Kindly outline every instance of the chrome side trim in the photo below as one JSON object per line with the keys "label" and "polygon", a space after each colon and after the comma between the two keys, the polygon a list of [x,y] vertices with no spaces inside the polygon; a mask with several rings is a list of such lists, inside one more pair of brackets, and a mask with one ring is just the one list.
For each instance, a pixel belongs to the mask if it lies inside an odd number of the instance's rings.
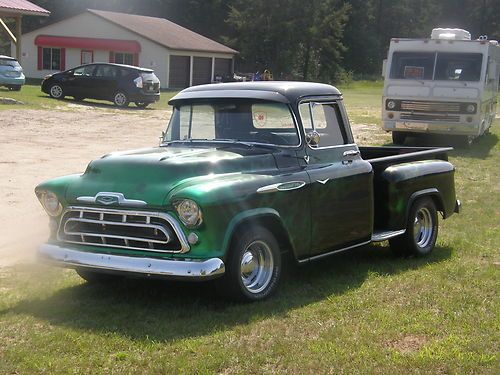
{"label": "chrome side trim", "polygon": [[278,183],[264,186],[257,189],[257,193],[261,193],[262,194],[283,191],[287,191],[299,189],[305,186],[307,184],[303,181],[290,181],[288,182]]}
{"label": "chrome side trim", "polygon": [[91,204],[116,205],[124,206],[139,207],[145,206],[148,204],[144,201],[140,200],[129,199],[125,198],[122,193],[110,192],[98,192],[94,197],[88,196],[81,196],[77,198],[78,203],[79,202]]}
{"label": "chrome side trim", "polygon": [[[190,246],[184,233],[181,228],[180,224],[169,214],[160,212],[148,211],[132,211],[115,209],[75,206],[68,206],[61,216],[62,220],[69,211],[82,211],[103,214],[109,213],[127,216],[145,216],[161,218],[169,223],[172,227],[181,245],[181,249],[177,251],[161,250],[126,247],[117,245],[90,243],[68,241],[59,236],[60,228],[62,222],[59,223],[59,228],[57,237],[58,241],[77,244],[87,246],[122,248],[147,251],[166,253],[186,253],[190,251]],[[112,222],[115,224],[120,224],[117,222]]]}
{"label": "chrome side trim", "polygon": [[69,268],[84,268],[94,270],[140,274],[147,276],[158,276],[171,278],[188,279],[208,279],[217,277],[223,275],[225,271],[225,266],[223,261],[218,258],[212,258],[204,260],[160,259],[123,256],[79,251],[51,244],[44,244],[39,249],[37,254],[40,261],[59,266]]}
{"label": "chrome side trim", "polygon": [[371,241],[367,241],[362,243],[356,244],[351,246],[325,253],[314,256],[300,260],[299,259],[298,263],[305,263],[311,261],[317,260],[328,256],[343,252],[354,248],[363,246],[371,243]]}
{"label": "chrome side trim", "polygon": [[396,237],[402,235],[406,232],[406,228],[401,230],[393,231],[384,231],[374,232],[372,235],[372,242],[379,242],[387,240],[391,238]]}

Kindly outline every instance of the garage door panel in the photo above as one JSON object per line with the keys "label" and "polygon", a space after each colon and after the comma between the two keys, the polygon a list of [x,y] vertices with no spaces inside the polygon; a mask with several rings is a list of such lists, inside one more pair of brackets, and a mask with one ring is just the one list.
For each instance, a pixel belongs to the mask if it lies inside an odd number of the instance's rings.
{"label": "garage door panel", "polygon": [[197,85],[211,83],[212,79],[211,74],[212,76],[212,59],[205,57],[194,57],[193,66],[193,85]]}
{"label": "garage door panel", "polygon": [[172,88],[184,88],[189,86],[190,66],[190,56],[170,56],[169,79],[169,86]]}

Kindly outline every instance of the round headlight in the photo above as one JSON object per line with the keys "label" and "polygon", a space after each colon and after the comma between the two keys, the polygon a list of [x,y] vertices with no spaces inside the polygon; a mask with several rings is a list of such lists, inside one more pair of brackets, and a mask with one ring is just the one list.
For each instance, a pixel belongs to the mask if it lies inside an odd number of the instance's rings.
{"label": "round headlight", "polygon": [[185,200],[178,201],[175,205],[179,217],[184,224],[189,227],[194,227],[200,225],[202,221],[202,216],[200,208],[197,203],[192,200],[188,199],[183,199]]}
{"label": "round headlight", "polygon": [[469,104],[468,106],[467,104],[466,110],[468,113],[472,113],[475,112],[475,105],[473,104]]}
{"label": "round headlight", "polygon": [[48,215],[53,216],[59,216],[61,213],[63,208],[56,195],[56,194],[53,193],[49,191],[43,191],[38,194],[41,203]]}
{"label": "round headlight", "polygon": [[388,109],[393,110],[396,106],[396,102],[393,100],[388,100],[386,104]]}

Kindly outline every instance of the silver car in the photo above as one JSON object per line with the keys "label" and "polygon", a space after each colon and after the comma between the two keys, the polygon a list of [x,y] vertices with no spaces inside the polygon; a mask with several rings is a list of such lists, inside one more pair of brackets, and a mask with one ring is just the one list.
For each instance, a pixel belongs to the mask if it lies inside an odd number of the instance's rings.
{"label": "silver car", "polygon": [[25,78],[22,67],[16,59],[5,55],[0,55],[0,86],[4,86],[13,91],[20,91],[23,84],[25,84]]}

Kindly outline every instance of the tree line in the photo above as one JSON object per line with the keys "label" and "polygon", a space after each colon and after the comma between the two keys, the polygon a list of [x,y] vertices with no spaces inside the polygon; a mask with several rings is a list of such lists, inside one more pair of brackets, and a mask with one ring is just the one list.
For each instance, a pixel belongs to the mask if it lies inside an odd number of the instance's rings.
{"label": "tree line", "polygon": [[391,37],[429,37],[433,27],[455,27],[467,29],[475,39],[480,35],[487,35],[492,39],[500,39],[500,0],[320,0],[93,0],[30,0],[52,12],[51,17],[24,17],[23,32],[30,31],[45,24],[78,14],[88,8],[131,13],[166,18],[176,23],[229,46],[239,51],[236,64],[237,71],[248,72],[270,69],[276,78],[339,82],[347,77],[366,78],[378,77]]}

